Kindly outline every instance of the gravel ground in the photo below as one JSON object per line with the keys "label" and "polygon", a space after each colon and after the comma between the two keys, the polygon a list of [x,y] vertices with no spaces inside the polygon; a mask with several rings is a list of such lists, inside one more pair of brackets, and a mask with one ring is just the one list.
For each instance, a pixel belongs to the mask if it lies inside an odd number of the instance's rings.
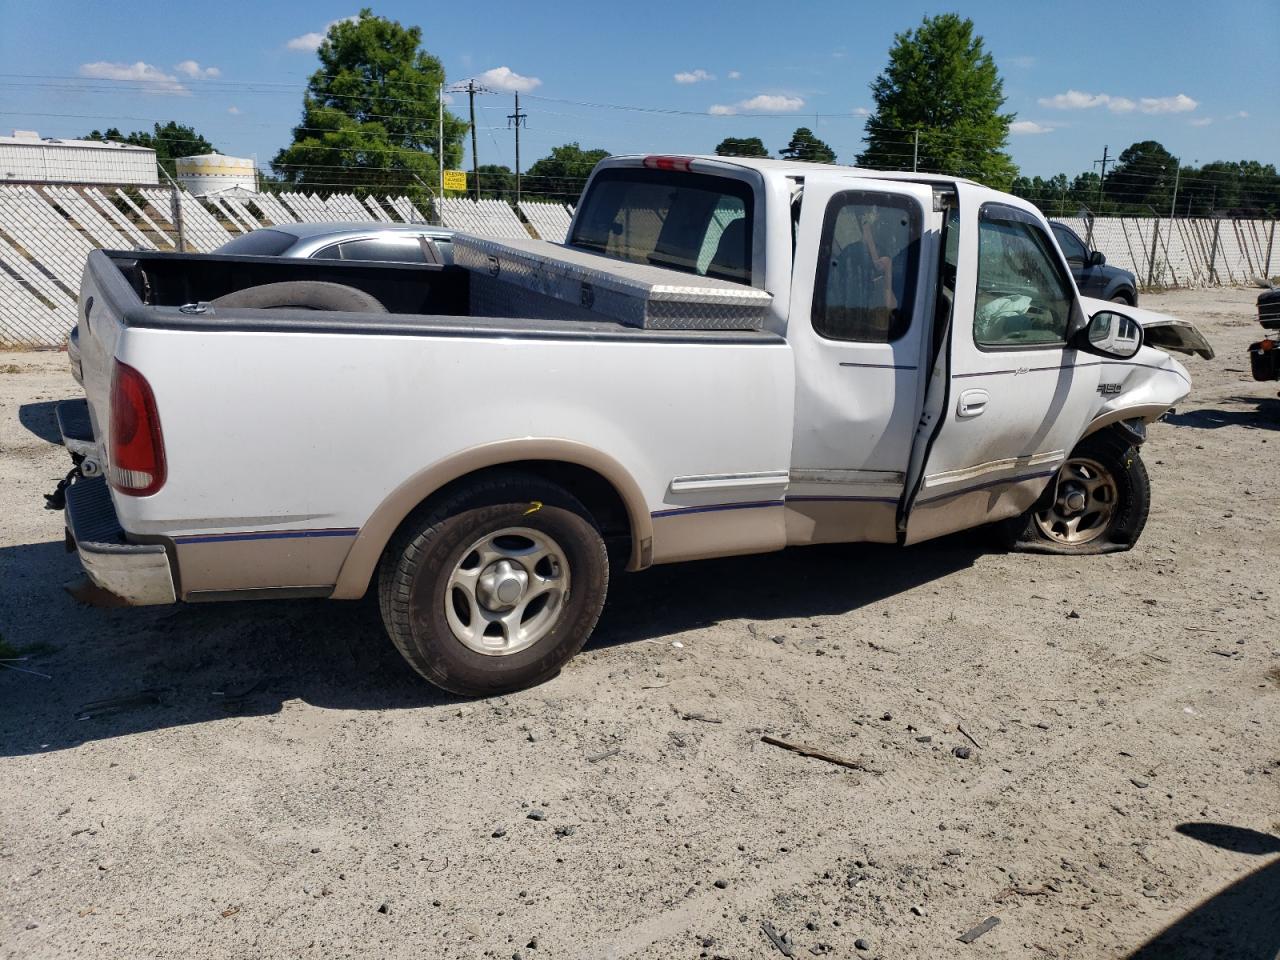
{"label": "gravel ground", "polygon": [[[1280,956],[1280,640],[1275,621],[1280,406],[1274,386],[1250,381],[1243,349],[1256,333],[1250,289],[1149,296],[1143,303],[1199,322],[1220,352],[1216,361],[1187,360],[1196,388],[1144,448],[1155,491],[1150,526],[1133,552],[1092,558],[1002,555],[970,535],[912,548],[828,547],[668,567],[619,578],[595,641],[553,682],[515,696],[468,703],[436,692],[407,671],[382,633],[374,604],[309,601],[112,610],[80,608],[60,589],[78,570],[63,548],[61,516],[41,510],[41,498],[68,465],[51,436],[50,402],[77,394],[61,354],[0,354],[0,486],[6,519],[0,551],[0,632],[17,665],[49,678],[0,669],[0,956],[524,958],[1022,957],[1269,958]],[[855,770],[762,743],[766,733],[858,762]],[[1000,922],[967,946],[956,939],[991,916]]]}

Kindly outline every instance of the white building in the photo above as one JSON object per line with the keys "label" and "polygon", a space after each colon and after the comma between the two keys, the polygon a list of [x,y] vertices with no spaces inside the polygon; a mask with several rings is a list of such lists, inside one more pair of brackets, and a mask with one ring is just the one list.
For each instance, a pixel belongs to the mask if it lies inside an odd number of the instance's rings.
{"label": "white building", "polygon": [[26,180],[71,183],[104,183],[154,185],[159,182],[155,150],[123,143],[42,138],[34,131],[14,130],[12,136],[0,136],[0,182]]}
{"label": "white building", "polygon": [[258,192],[255,165],[253,159],[231,157],[215,153],[178,158],[174,161],[178,182],[194,197],[203,197],[238,188],[250,192]]}

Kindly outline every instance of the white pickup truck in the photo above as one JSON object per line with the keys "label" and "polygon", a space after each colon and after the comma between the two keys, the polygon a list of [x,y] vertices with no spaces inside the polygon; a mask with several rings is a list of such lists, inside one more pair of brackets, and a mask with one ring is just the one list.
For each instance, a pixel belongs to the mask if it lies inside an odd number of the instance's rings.
{"label": "white pickup truck", "polygon": [[1148,515],[1149,482],[1137,450],[1148,424],[1189,392],[1188,371],[1151,342],[1213,355],[1190,324],[1080,297],[1044,217],[1030,204],[961,179],[768,160],[635,155],[602,161],[587,184],[565,247],[545,244],[546,258],[593,259],[597,277],[646,271],[651,295],[694,284],[692,299],[740,295],[763,307],[754,322],[650,326],[611,319],[582,284],[582,300],[560,317],[554,309],[481,316],[473,307],[482,272],[455,265],[385,265],[236,256],[93,252],[82,282],[75,365],[88,398],[58,408],[64,439],[78,466],[50,500],[66,502],[68,535],[96,587],[130,604],[304,596],[356,599],[376,588],[389,636],[423,677],[454,692],[477,695],[529,686],[552,676],[588,640],[605,600],[611,570],[826,542],[912,543],[992,523],[1016,546],[1080,554],[1130,548]]}

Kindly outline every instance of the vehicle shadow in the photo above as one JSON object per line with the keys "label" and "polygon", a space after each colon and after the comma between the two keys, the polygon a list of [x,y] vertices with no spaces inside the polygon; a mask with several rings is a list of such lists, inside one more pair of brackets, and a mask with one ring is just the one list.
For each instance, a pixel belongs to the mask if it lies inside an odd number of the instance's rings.
{"label": "vehicle shadow", "polygon": [[1251,407],[1248,409],[1205,408],[1164,415],[1163,422],[1175,425],[1203,429],[1218,429],[1231,426],[1239,426],[1248,429],[1280,430],[1280,401],[1274,398],[1243,396],[1223,398],[1222,403]]}
{"label": "vehicle shadow", "polygon": [[[1129,956],[1129,960],[1207,960],[1214,958],[1237,960],[1273,960],[1280,955],[1280,862],[1279,858],[1258,869],[1211,897],[1165,929]],[[1249,829],[1208,822],[1182,823],[1175,829],[1181,834],[1233,852],[1259,856],[1280,853],[1280,837]]]}
{"label": "vehicle shadow", "polygon": [[41,401],[21,404],[18,410],[19,422],[31,433],[41,439],[53,444],[62,445],[62,439],[57,423],[55,409],[59,401]]}
{"label": "vehicle shadow", "polygon": [[[373,595],[357,602],[310,600],[192,604],[145,608],[99,609],[76,604],[60,587],[80,574],[77,562],[59,542],[0,548],[0,628],[10,651],[0,657],[29,656],[0,671],[0,757],[41,753],[126,735],[241,716],[274,714],[292,699],[325,709],[374,710],[429,708],[453,705],[460,699],[430,686],[407,667],[384,633]],[[971,565],[983,550],[971,535],[905,550],[876,546],[826,546],[660,567],[638,574],[618,575],[592,645],[599,648],[660,637],[725,619],[803,617],[842,613],[901,593]],[[19,670],[49,674],[49,680]]]}

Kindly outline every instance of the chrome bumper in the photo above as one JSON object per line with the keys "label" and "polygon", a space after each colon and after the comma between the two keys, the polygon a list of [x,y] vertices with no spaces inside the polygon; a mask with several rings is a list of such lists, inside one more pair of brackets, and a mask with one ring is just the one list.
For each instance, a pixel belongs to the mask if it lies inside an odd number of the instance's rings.
{"label": "chrome bumper", "polygon": [[131,605],[168,604],[176,601],[176,593],[169,558],[163,545],[129,543],[120,524],[105,479],[96,477],[78,480],[66,488],[66,523],[68,535],[89,578],[99,587]]}

